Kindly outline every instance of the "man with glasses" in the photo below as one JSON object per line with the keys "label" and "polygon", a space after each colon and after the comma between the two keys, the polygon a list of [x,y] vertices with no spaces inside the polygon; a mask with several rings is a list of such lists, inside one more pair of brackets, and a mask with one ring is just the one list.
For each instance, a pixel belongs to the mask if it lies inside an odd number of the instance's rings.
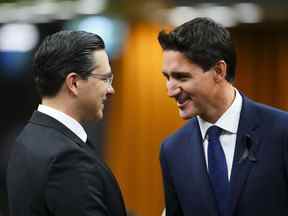
{"label": "man with glasses", "polygon": [[17,139],[9,164],[7,175],[9,205],[12,216],[29,216],[33,215],[44,216],[48,215],[71,216],[89,215],[98,216],[126,216],[125,208],[120,189],[116,180],[107,166],[95,156],[93,148],[87,138],[87,134],[82,126],[83,122],[102,119],[105,100],[115,92],[112,86],[113,76],[103,41],[98,35],[81,31],[61,31],[46,38],[35,54],[33,66],[35,83],[41,97],[42,101]]}

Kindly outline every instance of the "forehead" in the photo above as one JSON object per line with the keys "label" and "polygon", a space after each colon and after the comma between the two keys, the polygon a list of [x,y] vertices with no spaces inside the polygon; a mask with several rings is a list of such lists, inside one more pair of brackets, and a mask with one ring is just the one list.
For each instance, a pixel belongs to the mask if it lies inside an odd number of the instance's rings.
{"label": "forehead", "polygon": [[111,71],[110,65],[109,63],[109,59],[107,54],[105,50],[95,50],[93,54],[95,65],[95,69],[100,73],[110,73]]}
{"label": "forehead", "polygon": [[182,53],[178,51],[168,50],[164,50],[163,55],[163,71],[167,72],[178,71],[188,71],[192,68],[197,66],[189,61]]}

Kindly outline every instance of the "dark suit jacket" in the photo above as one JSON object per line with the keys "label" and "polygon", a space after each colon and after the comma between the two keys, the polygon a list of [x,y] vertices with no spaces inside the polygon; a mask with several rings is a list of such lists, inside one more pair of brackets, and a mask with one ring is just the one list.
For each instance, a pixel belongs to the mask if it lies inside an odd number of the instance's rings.
{"label": "dark suit jacket", "polygon": [[[230,180],[230,197],[229,208],[224,216],[288,216],[288,210],[288,114],[284,112],[265,105],[259,104],[243,97],[243,102],[237,135],[235,151],[232,172]],[[193,118],[186,125],[171,136],[161,145],[160,158],[163,173],[167,216],[214,216],[218,215],[214,197],[210,183],[209,176],[206,166],[201,134],[197,119]]]}
{"label": "dark suit jacket", "polygon": [[85,143],[61,123],[45,114],[36,111],[18,138],[13,152],[10,159],[7,174],[8,193],[9,205],[12,216],[30,216],[35,215],[40,216],[50,216],[54,215],[61,216],[126,216],[126,213],[121,193],[116,180],[110,170],[101,161],[96,158],[92,148],[89,147],[89,143]]}

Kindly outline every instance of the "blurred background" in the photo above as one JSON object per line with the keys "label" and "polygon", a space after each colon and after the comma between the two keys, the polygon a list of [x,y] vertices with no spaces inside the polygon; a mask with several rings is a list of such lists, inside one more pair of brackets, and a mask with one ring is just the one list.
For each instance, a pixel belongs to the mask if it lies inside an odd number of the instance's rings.
{"label": "blurred background", "polygon": [[288,109],[288,1],[267,0],[251,1],[214,0],[208,1],[190,0],[38,0],[0,0],[0,89],[1,97],[0,116],[0,215],[8,216],[7,197],[5,189],[5,171],[8,155],[13,141],[40,102],[34,86],[31,74],[31,61],[35,49],[43,39],[47,35],[63,29],[84,30],[99,34],[105,41],[110,57],[115,79],[113,83],[116,93],[106,106],[104,119],[99,122],[86,125],[88,133],[97,147],[99,155],[107,161],[119,181],[127,207],[132,216],[159,216],[164,208],[161,171],[158,160],[159,147],[162,140],[184,123],[179,117],[175,104],[166,94],[165,81],[161,76],[162,53],[157,41],[157,34],[162,29],[170,29],[197,16],[208,16],[223,24],[231,31],[238,53],[238,67],[235,85],[246,95],[261,102],[286,110]]}

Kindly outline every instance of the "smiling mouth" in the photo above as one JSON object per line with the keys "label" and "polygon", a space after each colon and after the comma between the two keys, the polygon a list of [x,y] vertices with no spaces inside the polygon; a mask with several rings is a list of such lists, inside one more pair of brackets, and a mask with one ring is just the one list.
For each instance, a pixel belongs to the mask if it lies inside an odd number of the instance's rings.
{"label": "smiling mouth", "polygon": [[180,93],[176,98],[177,104],[177,105],[180,109],[181,108],[187,104],[187,103],[191,101],[191,99],[190,95],[185,92]]}

